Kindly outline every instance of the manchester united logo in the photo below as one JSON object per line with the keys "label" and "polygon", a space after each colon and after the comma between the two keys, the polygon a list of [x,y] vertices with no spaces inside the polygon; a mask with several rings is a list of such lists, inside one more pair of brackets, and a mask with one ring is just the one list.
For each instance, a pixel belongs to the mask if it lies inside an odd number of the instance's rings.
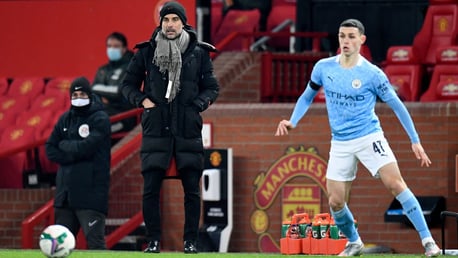
{"label": "manchester united logo", "polygon": [[220,153],[216,151],[215,151],[210,154],[210,162],[212,166],[217,167],[221,164],[222,158]]}

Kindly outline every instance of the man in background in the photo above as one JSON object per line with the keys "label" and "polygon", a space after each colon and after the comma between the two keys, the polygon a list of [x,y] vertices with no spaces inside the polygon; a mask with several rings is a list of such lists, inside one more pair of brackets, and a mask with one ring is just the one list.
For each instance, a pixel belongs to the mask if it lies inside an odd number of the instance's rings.
{"label": "man in background", "polygon": [[[125,76],[127,67],[133,55],[132,51],[128,50],[128,45],[126,36],[119,32],[114,32],[106,37],[106,53],[108,58],[108,62],[100,67],[97,72],[93,82],[92,89],[93,92],[100,96],[105,107],[105,111],[111,116],[127,111],[133,108],[133,107],[123,96],[120,89],[122,80]],[[129,131],[135,126],[136,122],[135,118],[129,118],[118,122],[113,123],[111,127],[111,132],[113,133]]]}

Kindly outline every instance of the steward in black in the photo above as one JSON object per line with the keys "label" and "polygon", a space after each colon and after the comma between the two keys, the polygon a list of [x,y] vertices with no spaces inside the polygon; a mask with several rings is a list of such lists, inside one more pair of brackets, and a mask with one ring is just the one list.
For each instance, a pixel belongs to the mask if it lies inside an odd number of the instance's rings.
{"label": "steward in black", "polygon": [[[56,180],[56,188],[54,204],[56,211],[56,223],[66,226],[76,235],[81,225],[88,241],[88,248],[93,249],[104,249],[105,244],[104,235],[105,216],[108,210],[108,198],[110,179],[111,143],[110,121],[98,96],[91,93],[89,82],[86,78],[80,77],[73,81],[70,90],[72,105],[69,111],[65,112],[59,119],[46,143],[46,154],[50,160],[59,164]],[[89,229],[87,226],[101,228],[102,238],[97,234],[96,230]]]}

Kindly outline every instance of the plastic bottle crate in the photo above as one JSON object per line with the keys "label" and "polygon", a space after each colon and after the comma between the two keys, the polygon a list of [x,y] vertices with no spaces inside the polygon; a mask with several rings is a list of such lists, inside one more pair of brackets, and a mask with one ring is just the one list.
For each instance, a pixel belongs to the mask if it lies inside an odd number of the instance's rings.
{"label": "plastic bottle crate", "polygon": [[334,255],[338,254],[343,251],[347,242],[347,239],[332,239],[328,238],[318,239],[308,237],[300,239],[294,239],[285,237],[280,239],[280,244],[281,254],[291,255],[292,254],[297,254],[320,255]]}
{"label": "plastic bottle crate", "polygon": [[[307,219],[300,221],[310,223],[310,227],[311,225],[310,220],[308,220],[308,215],[301,214],[297,214],[293,216],[289,226],[287,231],[282,234],[283,237],[280,240],[280,245],[281,253],[286,255],[295,254],[320,255],[334,255],[338,254],[343,251],[347,242],[347,238],[337,239],[331,239],[328,232],[322,236],[325,236],[321,238],[313,238],[311,232],[308,232],[304,234],[299,234],[296,232],[291,233],[292,224],[298,229],[298,222],[300,217]],[[315,219],[318,219],[319,217],[323,217],[330,220],[330,214],[318,214]],[[285,225],[285,221],[283,224]],[[293,233],[293,239],[292,236]]]}
{"label": "plastic bottle crate", "polygon": [[280,245],[281,253],[284,254],[302,254],[302,239],[294,239],[287,237],[280,239]]}

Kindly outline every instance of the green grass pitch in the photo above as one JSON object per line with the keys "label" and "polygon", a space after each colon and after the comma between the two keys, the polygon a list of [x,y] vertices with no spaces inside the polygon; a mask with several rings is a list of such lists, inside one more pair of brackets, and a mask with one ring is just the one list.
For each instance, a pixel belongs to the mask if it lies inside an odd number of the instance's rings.
{"label": "green grass pitch", "polygon": [[[154,257],[175,258],[180,258],[184,257],[195,258],[240,258],[244,257],[251,258],[276,258],[299,257],[305,257],[309,258],[320,257],[337,257],[335,256],[323,256],[301,255],[286,255],[276,254],[254,253],[202,253],[185,255],[181,252],[163,252],[159,254],[146,254],[139,251],[135,252],[121,251],[88,251],[76,250],[68,257],[73,258],[120,258]],[[46,258],[39,250],[18,250],[20,249],[10,250],[0,249],[0,258]],[[420,254],[413,254],[409,255],[403,254],[364,254],[362,258],[369,258],[373,257],[378,258],[382,257],[386,258],[390,257],[399,258],[416,258],[424,256]],[[443,257],[457,257],[455,256],[440,256]]]}

